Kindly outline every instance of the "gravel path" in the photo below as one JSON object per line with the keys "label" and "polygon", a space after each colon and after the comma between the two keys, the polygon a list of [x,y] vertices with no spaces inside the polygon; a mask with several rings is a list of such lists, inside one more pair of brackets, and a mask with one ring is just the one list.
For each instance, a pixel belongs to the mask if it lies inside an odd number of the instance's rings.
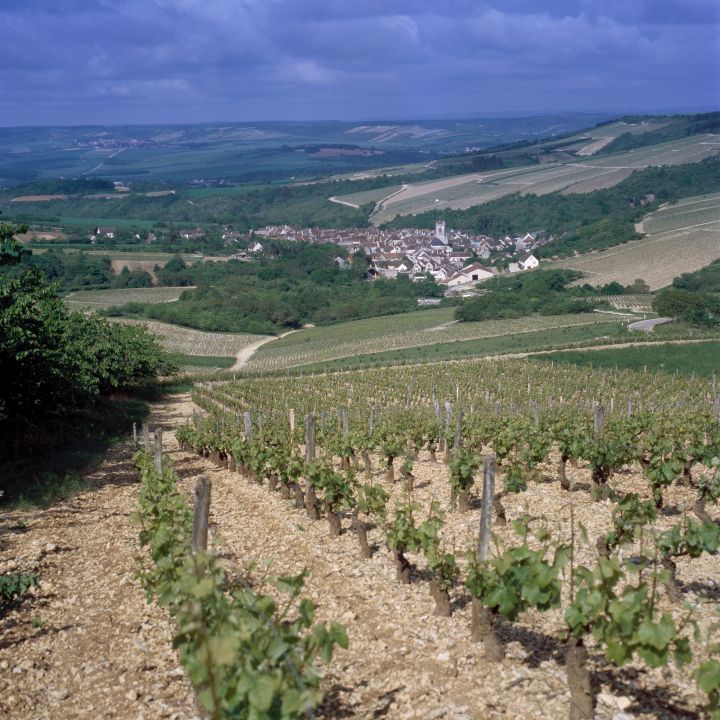
{"label": "gravel path", "polygon": [[236,363],[229,369],[232,371],[236,371],[242,369],[247,366],[251,358],[257,350],[258,348],[267,343],[286,336],[295,332],[295,330],[291,330],[276,336],[265,337],[249,344],[243,347],[236,355]]}
{"label": "gravel path", "polygon": [[[28,599],[0,618],[0,718],[67,720],[71,718],[191,718],[197,715],[193,692],[171,643],[174,631],[166,611],[146,603],[145,594],[134,577],[137,566],[139,528],[131,516],[137,510],[138,474],[132,464],[132,441],[112,447],[101,467],[87,477],[91,490],[43,509],[3,512],[0,516],[0,573],[37,571],[41,582]],[[150,421],[168,427],[177,425],[187,414],[187,403],[176,398],[153,405]]]}

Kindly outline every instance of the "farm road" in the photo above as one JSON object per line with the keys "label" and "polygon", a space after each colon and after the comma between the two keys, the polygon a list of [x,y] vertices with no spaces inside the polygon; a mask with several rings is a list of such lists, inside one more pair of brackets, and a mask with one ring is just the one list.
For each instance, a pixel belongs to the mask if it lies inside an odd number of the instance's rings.
{"label": "farm road", "polygon": [[236,355],[236,362],[230,369],[231,371],[235,371],[243,369],[248,365],[249,361],[259,347],[267,343],[284,337],[295,332],[295,330],[291,330],[278,336],[265,337],[259,340],[253,342],[243,347]]}
{"label": "farm road", "polygon": [[672,322],[672,318],[664,317],[654,318],[638,321],[627,326],[629,330],[646,332],[647,333],[652,332],[655,326]]}

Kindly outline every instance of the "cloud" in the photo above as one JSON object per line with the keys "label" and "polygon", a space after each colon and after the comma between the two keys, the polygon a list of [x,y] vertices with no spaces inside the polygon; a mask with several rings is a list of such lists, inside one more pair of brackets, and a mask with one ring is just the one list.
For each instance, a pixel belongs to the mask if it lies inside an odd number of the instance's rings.
{"label": "cloud", "polygon": [[630,110],[717,105],[720,99],[717,69],[720,58],[720,7],[715,0],[572,1],[507,0],[483,3],[467,0],[240,0],[3,0],[0,21],[5,31],[0,51],[0,87],[6,124],[42,122],[50,115],[60,122],[130,122],[151,116],[158,121],[278,118],[390,117],[406,114],[480,115],[484,112],[563,109]]}

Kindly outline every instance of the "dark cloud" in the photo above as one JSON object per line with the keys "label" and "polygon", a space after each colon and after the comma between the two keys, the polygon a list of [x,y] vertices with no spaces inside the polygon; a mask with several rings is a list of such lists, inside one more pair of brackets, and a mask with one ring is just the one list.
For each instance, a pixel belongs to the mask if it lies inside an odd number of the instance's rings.
{"label": "dark cloud", "polygon": [[717,0],[572,1],[505,0],[486,3],[464,0],[154,0],[3,0],[0,11],[4,40],[0,47],[0,93],[3,124],[281,119],[478,115],[507,111],[592,110],[645,110],[714,106],[720,103],[720,20]]}

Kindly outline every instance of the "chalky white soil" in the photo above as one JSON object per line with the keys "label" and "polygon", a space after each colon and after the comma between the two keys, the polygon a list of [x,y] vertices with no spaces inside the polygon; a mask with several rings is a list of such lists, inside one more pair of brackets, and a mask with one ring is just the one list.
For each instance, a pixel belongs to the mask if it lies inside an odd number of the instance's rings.
{"label": "chalky white soil", "polygon": [[[509,650],[502,665],[489,663],[469,636],[470,599],[460,584],[453,592],[453,617],[435,617],[422,556],[409,556],[418,565],[411,585],[399,585],[379,528],[368,533],[376,549],[371,560],[361,560],[346,517],[341,538],[330,538],[326,521],[313,522],[280,495],[179,448],[172,432],[193,410],[186,395],[154,405],[152,421],[163,426],[165,445],[188,499],[201,473],[212,479],[211,540],[228,564],[237,568],[256,564],[256,576],[270,560],[274,574],[310,571],[305,593],[318,604],[317,620],[340,620],[347,628],[351,647],[337,652],[322,684],[327,697],[318,718],[473,718],[566,718],[569,702],[559,633],[563,611],[524,614],[520,623],[500,628]],[[101,470],[90,476],[97,489],[46,510],[3,514],[0,568],[38,569],[42,582],[34,596],[0,620],[0,716],[16,718],[191,717],[199,714],[171,644],[173,628],[164,611],[148,605],[133,575],[138,552],[137,529],[131,518],[137,504],[137,475],[130,463],[131,443],[114,449]],[[698,718],[702,701],[688,669],[645,670],[639,665],[614,668],[593,652],[592,668],[599,695],[597,719],[606,720]],[[592,502],[588,491],[589,473],[584,467],[567,471],[578,490],[565,494],[556,482],[555,467],[547,466],[542,481],[504,500],[509,521],[528,511],[537,527],[544,517],[555,534],[569,540],[571,503],[578,523],[586,525],[591,541],[609,528],[611,504]],[[678,577],[703,629],[714,620],[719,595],[717,557],[678,561]],[[422,454],[415,466],[417,518],[422,521],[433,498],[446,508],[449,500],[448,468]],[[444,537],[459,555],[473,542],[479,523],[479,504],[468,513],[448,513]],[[693,496],[679,486],[666,493],[668,512],[658,520],[661,528],[676,522]],[[630,471],[611,480],[614,487],[648,494],[642,474]],[[660,605],[680,618],[684,609],[671,606],[663,594]],[[510,526],[497,531],[499,542],[513,541]],[[386,486],[397,500],[405,495],[401,483]],[[591,562],[593,549],[579,550],[579,562]],[[28,523],[27,530],[11,530],[21,519]],[[45,621],[43,627],[33,627],[33,619]]]}

